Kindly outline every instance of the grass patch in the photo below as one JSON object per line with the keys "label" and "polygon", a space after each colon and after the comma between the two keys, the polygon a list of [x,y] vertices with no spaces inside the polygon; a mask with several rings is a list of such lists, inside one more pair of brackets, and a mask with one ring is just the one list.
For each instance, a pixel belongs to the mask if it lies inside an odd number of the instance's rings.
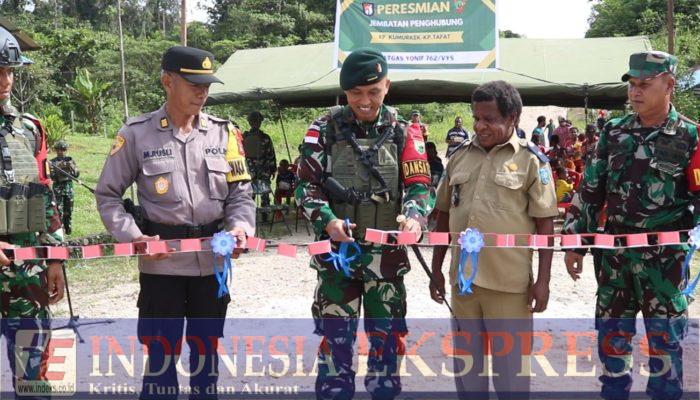
{"label": "grass patch", "polygon": [[[80,180],[89,187],[95,187],[103,165],[112,144],[112,139],[99,137],[73,135],[66,138],[70,144],[69,155],[74,158],[80,171]],[[75,195],[73,215],[73,230],[72,237],[80,237],[105,231],[97,211],[96,202],[93,194],[83,187],[74,182],[74,189]]]}
{"label": "grass patch", "polygon": [[134,282],[138,282],[138,274],[137,259],[134,257],[113,257],[109,258],[86,260],[73,260],[68,262],[67,267],[70,271],[69,280],[71,285],[74,283],[96,289],[107,287],[111,287],[116,284]]}

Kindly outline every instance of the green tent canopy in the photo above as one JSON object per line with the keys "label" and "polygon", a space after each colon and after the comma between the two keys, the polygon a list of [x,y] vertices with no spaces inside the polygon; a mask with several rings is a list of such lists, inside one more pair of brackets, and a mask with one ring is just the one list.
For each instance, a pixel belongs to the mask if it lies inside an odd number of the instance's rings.
{"label": "green tent canopy", "polygon": [[[391,104],[435,102],[466,102],[477,85],[494,80],[506,80],[518,89],[526,105],[553,105],[571,107],[583,107],[587,96],[589,108],[620,108],[626,100],[626,84],[619,79],[627,69],[629,54],[652,49],[647,37],[617,37],[612,38],[562,39],[499,39],[500,69],[493,71],[389,71],[392,84],[386,103]],[[339,71],[333,68],[333,43],[241,50],[234,52],[217,72],[217,76],[223,81],[224,85],[212,85],[208,104],[219,104],[255,100],[272,100],[284,106],[329,106],[343,100],[339,84]]]}

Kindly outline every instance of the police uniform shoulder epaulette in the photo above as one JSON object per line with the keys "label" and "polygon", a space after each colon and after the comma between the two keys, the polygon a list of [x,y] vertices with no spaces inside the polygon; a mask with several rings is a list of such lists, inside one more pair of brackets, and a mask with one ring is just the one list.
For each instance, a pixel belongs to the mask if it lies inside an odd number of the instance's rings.
{"label": "police uniform shoulder epaulette", "polygon": [[212,115],[206,114],[207,119],[214,123],[222,124],[226,124],[227,125],[230,123],[237,127],[238,126],[231,121],[227,119],[220,118]]}
{"label": "police uniform shoulder epaulette", "polygon": [[[550,160],[538,146],[531,142],[524,139],[520,139],[521,144],[525,147],[538,158],[541,162],[546,163],[550,162]],[[521,142],[525,142],[524,144]]]}
{"label": "police uniform shoulder epaulette", "polygon": [[145,122],[151,119],[151,118],[155,113],[156,112],[152,112],[129,118],[126,120],[125,125],[129,126],[132,125]]}

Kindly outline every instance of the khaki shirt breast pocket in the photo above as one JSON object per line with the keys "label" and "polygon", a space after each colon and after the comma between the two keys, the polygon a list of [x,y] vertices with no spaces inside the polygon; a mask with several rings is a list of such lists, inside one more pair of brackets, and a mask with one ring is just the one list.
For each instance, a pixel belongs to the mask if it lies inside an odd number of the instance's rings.
{"label": "khaki shirt breast pocket", "polygon": [[496,172],[494,178],[494,182],[496,189],[495,196],[495,204],[497,208],[508,210],[522,210],[527,206],[525,184],[527,176],[525,172]]}
{"label": "khaki shirt breast pocket", "polygon": [[154,202],[177,202],[181,200],[180,195],[174,183],[175,160],[156,160],[144,162],[142,169],[144,189],[145,194]]}
{"label": "khaki shirt breast pocket", "polygon": [[451,189],[450,208],[460,207],[464,208],[467,204],[471,203],[475,188],[476,183],[475,181],[478,171],[460,171],[449,177],[449,185]]}
{"label": "khaki shirt breast pocket", "polygon": [[231,172],[231,167],[227,161],[223,158],[205,158],[205,161],[207,169],[207,175],[210,197],[211,199],[220,200],[225,200],[229,192],[228,184],[226,178],[227,173]]}

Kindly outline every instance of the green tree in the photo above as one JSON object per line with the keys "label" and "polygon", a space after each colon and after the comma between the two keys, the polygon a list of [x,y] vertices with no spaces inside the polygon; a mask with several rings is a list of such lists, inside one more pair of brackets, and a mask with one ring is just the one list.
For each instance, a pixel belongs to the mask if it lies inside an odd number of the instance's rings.
{"label": "green tree", "polygon": [[[678,69],[676,74],[677,80],[677,85],[673,100],[674,104],[679,111],[688,117],[696,121],[700,121],[700,97],[692,91],[692,74],[695,68],[697,68],[700,62],[700,27],[696,26],[680,25],[676,33],[675,46],[676,44],[676,54],[679,60]],[[654,48],[664,48],[666,45],[666,35],[657,35],[652,38],[652,44]]]}
{"label": "green tree", "polygon": [[81,116],[90,122],[91,130],[91,134],[96,135],[99,133],[99,126],[103,96],[112,83],[100,81],[91,77],[90,72],[86,69],[76,70],[76,76],[72,85],[65,85],[77,109],[81,114]]}
{"label": "green tree", "polygon": [[[585,37],[603,37],[649,35],[655,34],[664,29],[666,22],[667,0],[599,0],[592,5],[592,14],[589,19],[590,26]],[[683,19],[687,24],[698,25],[700,21],[700,0],[675,0],[675,13],[677,19]]]}
{"label": "green tree", "polygon": [[[167,48],[177,44],[177,41],[165,39],[157,32],[153,38],[146,38],[138,39],[126,35],[125,40],[126,81],[129,105],[131,116],[157,109],[164,100],[164,94],[159,80],[161,56]],[[115,48],[106,48],[97,53],[96,60],[91,70],[95,76],[104,81],[114,82],[114,86],[110,89],[110,94],[121,100],[121,85],[120,58],[117,45]]]}
{"label": "green tree", "polygon": [[[638,35],[646,35],[650,37],[654,49],[667,50],[667,33],[666,22],[667,4],[666,0],[601,0],[593,5],[590,21],[590,27],[586,34],[587,37],[627,36]],[[689,86],[691,72],[700,62],[700,0],[675,0],[675,54],[678,58],[679,63],[677,73],[677,87],[673,100],[674,104],[681,113],[696,120],[700,119],[700,98],[693,94]]]}
{"label": "green tree", "polygon": [[324,12],[328,8],[319,8],[319,2],[310,2],[311,6],[307,5],[307,0],[215,0],[209,10],[210,21],[214,40],[230,40],[234,37],[236,42],[240,43],[242,48],[253,48],[324,42],[333,39],[333,17]]}
{"label": "green tree", "polygon": [[49,148],[53,148],[54,144],[60,140],[65,138],[70,132],[69,126],[64,122],[59,114],[50,113],[52,114],[43,115],[41,119],[42,124],[46,131],[47,137],[47,144]]}

